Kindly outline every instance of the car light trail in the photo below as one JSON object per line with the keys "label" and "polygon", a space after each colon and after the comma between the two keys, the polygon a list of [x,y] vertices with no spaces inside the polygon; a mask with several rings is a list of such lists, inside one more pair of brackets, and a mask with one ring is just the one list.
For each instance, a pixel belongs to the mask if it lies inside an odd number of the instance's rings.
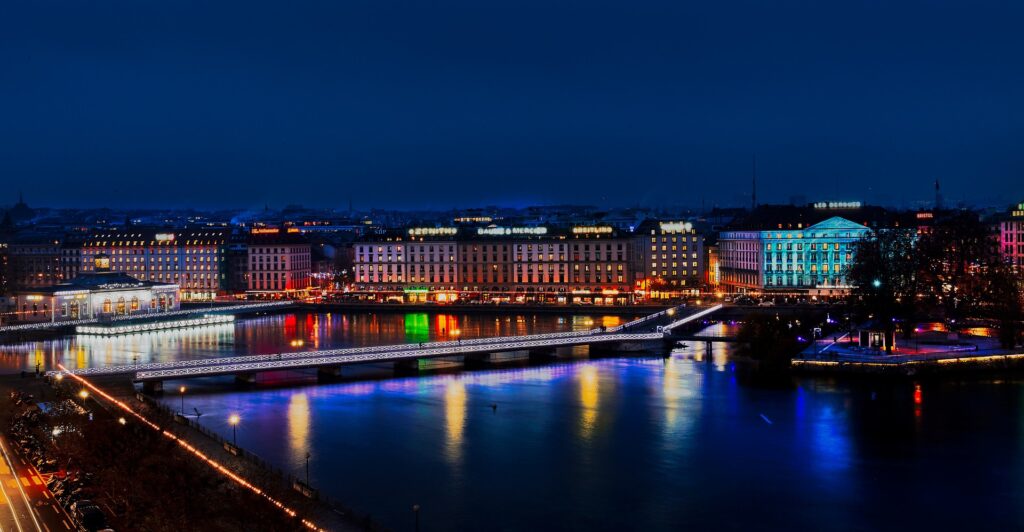
{"label": "car light trail", "polygon": [[[40,524],[24,490],[23,485],[19,482],[14,482],[17,486],[19,493],[28,513],[31,518],[36,530],[41,532],[43,530]],[[3,458],[15,479],[19,476],[13,461],[10,457],[5,445],[2,439],[0,439],[0,452],[2,450]],[[23,530],[19,518],[15,512],[13,499],[11,502],[11,510],[14,517],[15,523],[19,531]]]}
{"label": "car light trail", "polygon": [[[297,517],[297,512],[227,468],[219,462],[209,457],[203,452],[172,433],[161,428],[125,403],[111,396],[79,375],[66,373],[91,390],[97,395],[120,408],[143,423],[176,443],[212,468],[241,486],[262,497],[291,517]],[[325,530],[306,519],[301,519],[302,524],[308,529],[320,531]],[[67,372],[66,368],[61,364],[57,364],[61,371]]]}

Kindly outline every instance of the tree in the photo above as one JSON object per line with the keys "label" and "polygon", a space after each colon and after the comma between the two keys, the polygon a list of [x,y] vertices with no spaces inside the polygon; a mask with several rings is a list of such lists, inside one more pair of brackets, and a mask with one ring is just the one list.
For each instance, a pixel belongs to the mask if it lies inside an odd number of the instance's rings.
{"label": "tree", "polygon": [[982,288],[987,295],[984,315],[990,318],[997,324],[1000,343],[1003,348],[1013,348],[1020,342],[1022,332],[1021,321],[1024,317],[1024,312],[1021,307],[1024,303],[1024,294],[1020,278],[1010,265],[999,263],[988,267],[981,273],[981,282]]}
{"label": "tree", "polygon": [[763,373],[781,375],[788,374],[791,359],[803,348],[799,338],[801,331],[799,324],[806,326],[807,321],[795,320],[784,320],[778,316],[766,316],[758,314],[747,317],[737,334],[737,340],[740,344],[739,354],[758,362],[758,369]]}
{"label": "tree", "polygon": [[923,297],[930,308],[941,311],[943,317],[955,329],[964,318],[976,313],[989,299],[990,294],[985,290],[986,280],[982,274],[987,267],[999,264],[1001,260],[990,229],[981,221],[976,213],[969,211],[961,211],[937,222],[930,232],[921,237],[918,246],[919,273]]}
{"label": "tree", "polygon": [[846,278],[853,288],[854,303],[884,326],[887,333],[891,334],[898,323],[902,324],[903,335],[910,335],[913,330],[913,321],[918,312],[919,266],[916,250],[916,236],[913,230],[891,229],[876,232],[855,244],[852,263],[847,269]]}

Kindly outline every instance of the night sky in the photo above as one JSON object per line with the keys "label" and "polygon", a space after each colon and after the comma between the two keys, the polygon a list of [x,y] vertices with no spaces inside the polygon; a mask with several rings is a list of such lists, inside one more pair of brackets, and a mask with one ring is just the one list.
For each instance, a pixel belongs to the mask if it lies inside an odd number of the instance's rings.
{"label": "night sky", "polygon": [[433,207],[575,203],[618,205],[748,205],[752,154],[757,154],[760,200],[785,203],[793,196],[902,205],[932,198],[932,181],[940,179],[947,200],[1003,204],[1024,199],[1024,2],[952,2],[598,1],[560,2],[549,0],[247,2],[9,0],[0,16],[0,204],[11,203],[22,188],[30,205],[242,207],[296,203],[328,207]]}

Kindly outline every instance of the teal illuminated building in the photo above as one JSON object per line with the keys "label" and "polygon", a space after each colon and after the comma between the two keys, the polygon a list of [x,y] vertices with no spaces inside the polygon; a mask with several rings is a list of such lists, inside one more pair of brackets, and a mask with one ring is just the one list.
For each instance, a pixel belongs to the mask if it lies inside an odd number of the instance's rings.
{"label": "teal illuminated building", "polygon": [[846,269],[852,261],[854,244],[869,234],[871,229],[842,217],[834,216],[813,225],[771,229],[724,231],[719,239],[719,258],[722,283],[729,292],[759,293],[766,292],[814,296],[837,296],[847,294],[849,289],[845,276]]}

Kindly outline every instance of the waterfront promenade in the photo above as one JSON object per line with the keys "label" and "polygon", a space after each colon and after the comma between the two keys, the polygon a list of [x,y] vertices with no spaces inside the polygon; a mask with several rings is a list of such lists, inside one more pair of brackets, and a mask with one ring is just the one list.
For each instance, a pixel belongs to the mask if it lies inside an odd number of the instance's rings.
{"label": "waterfront promenade", "polygon": [[832,340],[824,339],[815,342],[793,359],[792,367],[797,370],[820,372],[877,373],[907,375],[954,370],[978,370],[1024,368],[1024,348],[1002,348],[994,338],[979,336],[962,336],[954,341],[935,334],[909,340],[897,336],[896,347],[891,354],[881,350],[857,346],[847,334]]}

